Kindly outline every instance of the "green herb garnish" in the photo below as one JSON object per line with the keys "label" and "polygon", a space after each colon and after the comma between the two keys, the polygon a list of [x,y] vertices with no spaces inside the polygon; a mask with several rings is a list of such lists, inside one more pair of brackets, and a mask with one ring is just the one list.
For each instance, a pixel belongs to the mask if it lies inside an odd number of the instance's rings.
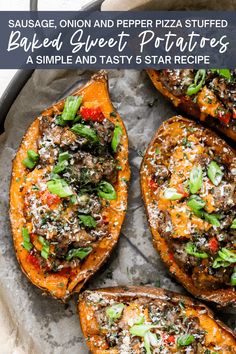
{"label": "green herb garnish", "polygon": [[183,196],[182,194],[178,193],[176,189],[174,188],[166,188],[163,194],[163,198],[169,200],[177,200],[182,198]]}
{"label": "green herb garnish", "polygon": [[113,186],[109,183],[105,181],[101,181],[98,186],[98,195],[102,198],[109,200],[115,200],[117,197],[116,192]]}
{"label": "green herb garnish", "polygon": [[125,306],[123,303],[118,303],[120,304],[115,304],[111,306],[106,309],[106,314],[112,322],[115,320],[120,318],[122,314],[123,310]]}
{"label": "green herb garnish", "polygon": [[197,193],[202,186],[202,169],[200,165],[198,166],[194,166],[190,173],[189,184],[190,192],[193,194]]}
{"label": "green herb garnish", "polygon": [[22,246],[28,251],[30,251],[33,247],[33,245],[30,240],[30,236],[27,228],[25,227],[22,228],[22,233],[23,241]]}
{"label": "green herb garnish", "polygon": [[115,152],[117,152],[118,145],[119,145],[122,134],[122,128],[118,125],[116,125],[114,130],[113,137],[111,143],[112,150]]}
{"label": "green herb garnish", "polygon": [[39,236],[38,239],[40,243],[41,243],[43,247],[41,251],[41,255],[44,259],[48,259],[49,254],[50,246],[49,242],[46,240],[41,236]]}
{"label": "green herb garnish", "polygon": [[58,174],[64,171],[66,170],[64,169],[66,169],[68,165],[68,161],[64,160],[62,161],[57,163],[56,167],[55,165],[52,171],[53,174]]}
{"label": "green herb garnish", "polygon": [[194,213],[195,214],[198,216],[201,216],[201,211],[200,211],[205,205],[206,204],[204,200],[202,199],[197,195],[192,195],[187,202],[187,204]]}
{"label": "green herb garnish", "polygon": [[230,228],[235,229],[236,229],[236,219],[234,219],[230,227]]}
{"label": "green herb garnish", "polygon": [[64,121],[73,121],[79,108],[82,102],[82,96],[68,96],[65,101],[65,103],[63,111],[61,115],[61,119]]}
{"label": "green herb garnish", "polygon": [[79,218],[84,225],[85,226],[89,228],[95,228],[96,226],[96,221],[92,216],[88,215],[78,215]]}
{"label": "green herb garnish", "polygon": [[198,258],[202,258],[203,259],[208,258],[208,254],[205,252],[199,252],[197,249],[196,245],[194,243],[190,242],[188,242],[185,248],[186,253],[194,256]]}
{"label": "green herb garnish", "polygon": [[196,74],[194,79],[194,83],[189,86],[186,93],[191,96],[192,95],[196,94],[202,87],[204,84],[205,83],[206,71],[205,69],[199,69]]}
{"label": "green herb garnish", "polygon": [[223,177],[223,173],[220,167],[215,161],[211,161],[211,162],[208,168],[207,173],[207,174],[209,178],[215,186],[218,186],[220,183]]}
{"label": "green herb garnish", "polygon": [[76,124],[71,128],[72,132],[81,136],[89,140],[94,143],[98,143],[99,142],[99,138],[96,132],[91,128],[85,125],[79,123],[77,124]]}
{"label": "green herb garnish", "polygon": [[189,334],[184,334],[186,335],[183,335],[177,338],[177,344],[179,347],[183,346],[187,346],[191,344],[195,341],[195,337],[194,336]]}
{"label": "green herb garnish", "polygon": [[215,214],[211,214],[204,212],[203,211],[203,215],[205,219],[205,220],[214,226],[219,227],[220,225],[220,223],[218,219],[219,217],[219,215]]}
{"label": "green herb garnish", "polygon": [[38,163],[39,157],[39,153],[38,155],[35,151],[31,150],[28,150],[27,152],[27,156],[22,162],[23,165],[30,169],[33,169],[36,165]]}
{"label": "green herb garnish", "polygon": [[66,151],[64,152],[59,154],[58,159],[59,162],[66,161],[68,161],[71,157],[71,156],[68,151]]}
{"label": "green herb garnish", "polygon": [[66,257],[66,260],[70,261],[71,259],[76,258],[80,258],[78,259],[82,260],[89,254],[90,254],[93,249],[92,247],[87,247],[85,248],[71,249],[68,253]]}
{"label": "green herb garnish", "polygon": [[71,188],[64,179],[55,179],[47,182],[47,185],[49,192],[63,198],[64,197],[72,196],[73,194],[73,192]]}
{"label": "green herb garnish", "polygon": [[220,249],[218,253],[219,257],[220,257],[224,260],[230,263],[236,263],[236,253],[231,250],[224,247],[224,248]]}
{"label": "green herb garnish", "polygon": [[236,286],[236,267],[234,267],[234,271],[231,276],[230,282],[232,286]]}
{"label": "green herb garnish", "polygon": [[231,80],[231,73],[229,69],[211,69],[211,70],[214,74],[216,71],[219,75],[224,77],[229,80]]}

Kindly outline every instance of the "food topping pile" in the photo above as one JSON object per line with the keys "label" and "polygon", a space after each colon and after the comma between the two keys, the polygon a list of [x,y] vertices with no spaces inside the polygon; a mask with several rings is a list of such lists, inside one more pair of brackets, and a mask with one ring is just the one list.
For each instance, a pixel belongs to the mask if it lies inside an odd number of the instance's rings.
{"label": "food topping pile", "polygon": [[[157,228],[159,233],[167,242],[170,252],[169,257],[177,263],[192,279],[195,286],[200,289],[215,289],[236,286],[236,157],[230,148],[220,146],[220,140],[216,136],[204,134],[204,129],[191,123],[187,125],[176,122],[169,125],[168,129],[155,142],[149,152],[144,170],[149,177],[148,189],[152,196],[152,202],[147,206],[151,227]],[[165,134],[171,134],[171,139],[166,139]]]}
{"label": "food topping pile", "polygon": [[[53,114],[40,117],[40,135],[37,143],[38,151],[28,150],[25,158],[22,162],[28,171],[23,190],[24,198],[24,214],[26,223],[22,230],[23,246],[29,253],[28,261],[39,267],[52,272],[64,271],[78,266],[92,251],[97,242],[102,238],[109,235],[109,221],[107,216],[106,209],[111,201],[117,198],[116,188],[117,174],[120,167],[116,158],[118,149],[122,149],[120,142],[123,129],[104,116],[99,105],[95,106],[89,102],[83,103],[83,96],[68,96],[64,105]],[[111,112],[114,118],[115,113]]]}

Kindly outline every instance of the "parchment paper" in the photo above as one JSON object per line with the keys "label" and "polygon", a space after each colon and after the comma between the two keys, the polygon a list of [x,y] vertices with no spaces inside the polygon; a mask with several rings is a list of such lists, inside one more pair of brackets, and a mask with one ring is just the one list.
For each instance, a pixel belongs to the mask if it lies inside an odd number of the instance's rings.
{"label": "parchment paper", "polygon": [[[0,184],[1,195],[0,202],[0,228],[1,232],[0,249],[0,354],[88,354],[80,329],[79,319],[76,313],[76,295],[67,306],[47,296],[42,296],[42,292],[30,283],[22,273],[16,260],[11,235],[8,214],[8,194],[11,169],[11,161],[28,126],[42,110],[70,92],[76,87],[89,79],[92,73],[87,71],[43,70],[36,70],[15,101],[7,117],[5,126],[6,132],[0,139],[0,171],[1,175]],[[148,143],[161,122],[174,114],[172,107],[153,87],[145,72],[130,70],[110,70],[109,74],[110,92],[113,103],[121,115],[128,131],[130,148],[130,162],[132,170],[132,180],[130,185],[128,210],[118,246],[112,255],[109,261],[94,277],[88,284],[89,288],[130,284],[149,284],[183,292],[183,288],[171,278],[153,247],[140,194],[139,181],[139,169],[143,153]],[[235,316],[232,310],[217,313],[221,316],[226,313],[225,320],[231,327],[235,327]]]}

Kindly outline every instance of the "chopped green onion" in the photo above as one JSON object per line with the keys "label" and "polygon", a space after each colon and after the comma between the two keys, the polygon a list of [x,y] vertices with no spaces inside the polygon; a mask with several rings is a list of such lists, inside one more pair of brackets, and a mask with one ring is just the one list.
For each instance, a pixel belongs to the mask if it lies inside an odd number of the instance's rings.
{"label": "chopped green onion", "polygon": [[158,146],[155,151],[155,154],[158,155],[160,154],[160,150]]}
{"label": "chopped green onion", "polygon": [[230,228],[235,229],[236,229],[236,219],[234,219],[230,227]]}
{"label": "chopped green onion", "polygon": [[33,169],[35,167],[36,163],[31,160],[27,157],[28,158],[26,158],[22,161],[23,165],[29,169]]}
{"label": "chopped green onion", "polygon": [[28,150],[27,153],[27,157],[22,161],[23,165],[30,169],[33,169],[36,165],[37,164],[39,159],[39,155],[34,151],[32,150]]}
{"label": "chopped green onion", "polygon": [[56,179],[55,180],[51,180],[47,182],[47,186],[50,193],[57,195],[60,197],[67,197],[73,195],[73,192],[71,188],[64,179]]}
{"label": "chopped green onion", "polygon": [[60,162],[69,160],[71,156],[68,152],[69,151],[65,151],[65,152],[59,154],[58,161]]}
{"label": "chopped green onion", "polygon": [[149,336],[148,334],[152,332],[147,332],[144,336],[144,347],[146,351],[146,354],[152,354],[150,341]]}
{"label": "chopped green onion", "polygon": [[222,248],[218,253],[218,257],[214,260],[213,265],[212,267],[215,268],[223,267],[227,267],[231,264],[236,262],[236,253],[231,250],[230,250],[226,248]]}
{"label": "chopped green onion", "polygon": [[223,267],[227,267],[231,264],[230,263],[224,260],[220,257],[216,257],[214,260],[212,267],[215,268]]}
{"label": "chopped green onion", "polygon": [[219,75],[224,77],[229,80],[231,80],[231,73],[229,69],[211,69],[211,70],[214,74],[216,71]]}
{"label": "chopped green onion", "polygon": [[226,248],[221,248],[223,249],[219,250],[218,255],[224,260],[230,263],[236,263],[236,253],[231,250]]}
{"label": "chopped green onion", "polygon": [[234,271],[231,276],[230,282],[232,286],[236,286],[236,267],[234,267]]}
{"label": "chopped green onion", "polygon": [[180,346],[187,346],[191,344],[195,341],[195,337],[194,336],[189,334],[184,334],[186,335],[183,335],[177,338],[177,345]]}
{"label": "chopped green onion", "polygon": [[144,337],[145,334],[151,329],[156,327],[155,325],[147,324],[137,324],[139,325],[134,325],[129,329],[131,330],[129,330],[131,334],[135,336]]}
{"label": "chopped green onion", "polygon": [[176,189],[174,188],[166,188],[163,194],[163,198],[169,200],[177,200],[182,198],[183,196],[182,194],[178,193]]}
{"label": "chopped green onion", "polygon": [[118,197],[117,196],[116,192],[113,186],[109,183],[105,181],[101,181],[99,184],[98,189],[98,195],[102,198],[109,200],[114,200]]}
{"label": "chopped green onion", "polygon": [[198,166],[194,166],[190,173],[189,184],[190,192],[193,194],[197,193],[202,186],[202,169],[200,165]]}
{"label": "chopped green onion", "polygon": [[208,258],[208,254],[205,252],[199,252],[197,249],[196,245],[190,242],[188,242],[185,248],[186,253],[194,256],[198,258],[202,258],[203,259]]}
{"label": "chopped green onion", "polygon": [[40,243],[41,243],[43,247],[41,251],[41,256],[46,259],[48,259],[49,254],[50,246],[49,242],[46,240],[41,236],[39,236],[38,239]]}
{"label": "chopped green onion", "polygon": [[57,174],[62,172],[67,168],[68,164],[68,160],[70,159],[71,155],[66,151],[67,152],[60,153],[58,158],[58,162],[56,166],[54,167],[52,172],[54,173],[52,174]]}
{"label": "chopped green onion", "polygon": [[73,132],[85,138],[86,138],[92,142],[95,143],[99,142],[99,138],[96,132],[91,128],[82,124],[78,123],[79,124],[76,124],[71,128],[72,132]]}
{"label": "chopped green onion", "polygon": [[39,154],[38,154],[33,150],[29,150],[28,149],[27,154],[29,158],[30,159],[35,162],[37,162],[39,158]]}
{"label": "chopped green onion", "polygon": [[66,260],[70,261],[71,259],[76,258],[80,258],[78,259],[82,260],[89,254],[90,254],[93,249],[92,247],[88,247],[86,248],[81,248],[75,249],[71,249],[68,253],[66,257]]}
{"label": "chopped green onion", "polygon": [[88,215],[78,215],[79,218],[84,225],[90,228],[95,228],[96,226],[96,222],[94,218],[92,216]]}
{"label": "chopped green onion", "polygon": [[196,74],[194,79],[194,83],[189,86],[186,93],[191,96],[192,95],[196,94],[202,87],[204,84],[205,83],[206,71],[205,69],[199,69]]}
{"label": "chopped green onion", "polygon": [[56,167],[55,165],[52,171],[54,174],[58,174],[64,171],[66,170],[64,169],[66,169],[68,165],[68,161],[64,160],[62,161],[57,163]]}
{"label": "chopped green onion", "polygon": [[219,227],[220,225],[220,223],[218,219],[220,217],[216,214],[209,214],[205,212],[203,212],[203,215],[206,221],[210,223],[214,226]]}
{"label": "chopped green onion", "polygon": [[30,236],[27,228],[25,227],[22,228],[22,233],[23,241],[22,246],[28,251],[30,251],[33,247],[33,246],[30,240]]}
{"label": "chopped green onion", "polygon": [[223,173],[224,174],[219,166],[215,161],[211,161],[211,162],[208,168],[207,173],[207,174],[209,178],[215,186],[218,186],[220,183],[223,177]]}
{"label": "chopped green onion", "polygon": [[69,121],[74,120],[74,119],[79,108],[82,102],[82,96],[68,96],[65,101],[65,103],[63,111],[61,115],[61,119],[64,121]]}
{"label": "chopped green onion", "polygon": [[116,125],[114,130],[113,137],[111,143],[112,150],[115,152],[117,152],[118,145],[119,145],[122,134],[122,128],[118,125]]}
{"label": "chopped green onion", "polygon": [[149,331],[149,333],[148,331],[144,337],[144,340],[146,336],[148,340],[151,345],[156,347],[157,345],[158,347],[158,341],[157,336],[156,334]]}
{"label": "chopped green onion", "polygon": [[115,304],[111,306],[106,309],[106,314],[109,318],[112,322],[113,321],[120,318],[122,314],[123,310],[125,306],[123,303],[118,303],[120,304]]}
{"label": "chopped green onion", "polygon": [[57,125],[61,126],[65,126],[67,124],[66,121],[63,120],[61,115],[57,115],[59,116],[56,116],[56,120],[55,121]]}
{"label": "chopped green onion", "polygon": [[197,195],[191,195],[189,199],[187,203],[187,204],[190,208],[196,215],[201,216],[201,212],[200,211],[205,205],[206,204],[204,200],[202,199]]}

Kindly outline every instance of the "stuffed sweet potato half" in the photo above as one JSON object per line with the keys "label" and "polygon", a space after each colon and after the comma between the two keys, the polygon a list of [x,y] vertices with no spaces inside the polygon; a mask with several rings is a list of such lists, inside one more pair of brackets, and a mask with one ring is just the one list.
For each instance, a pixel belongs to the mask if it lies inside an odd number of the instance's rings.
{"label": "stuffed sweet potato half", "polygon": [[215,302],[223,306],[229,304],[236,305],[236,212],[235,204],[236,168],[236,156],[234,151],[222,140],[209,130],[190,120],[180,117],[175,117],[165,121],[156,133],[147,150],[141,166],[141,188],[154,243],[162,259],[172,273],[182,284],[187,290],[197,297]]}
{"label": "stuffed sweet potato half", "polygon": [[22,270],[35,285],[57,298],[64,300],[73,292],[79,292],[84,283],[94,274],[107,258],[118,239],[127,204],[127,186],[130,176],[128,161],[128,139],[124,125],[119,115],[115,111],[110,101],[107,83],[107,75],[103,72],[99,72],[84,86],[63,100],[44,111],[31,125],[25,135],[14,159],[10,191],[10,217],[16,254]]}
{"label": "stuffed sweet potato half", "polygon": [[146,287],[120,287],[103,289],[92,291],[87,291],[80,295],[79,312],[82,330],[89,348],[93,354],[120,354],[189,353],[216,354],[225,353],[235,353],[236,341],[234,336],[230,329],[225,326],[219,321],[215,320],[212,313],[205,305],[195,302],[184,296],[161,289]]}
{"label": "stuffed sweet potato half", "polygon": [[202,121],[222,132],[230,138],[236,141],[236,75],[235,70],[222,69],[200,70],[187,69],[161,70],[148,69],[147,72],[155,87],[177,107],[182,111]]}

